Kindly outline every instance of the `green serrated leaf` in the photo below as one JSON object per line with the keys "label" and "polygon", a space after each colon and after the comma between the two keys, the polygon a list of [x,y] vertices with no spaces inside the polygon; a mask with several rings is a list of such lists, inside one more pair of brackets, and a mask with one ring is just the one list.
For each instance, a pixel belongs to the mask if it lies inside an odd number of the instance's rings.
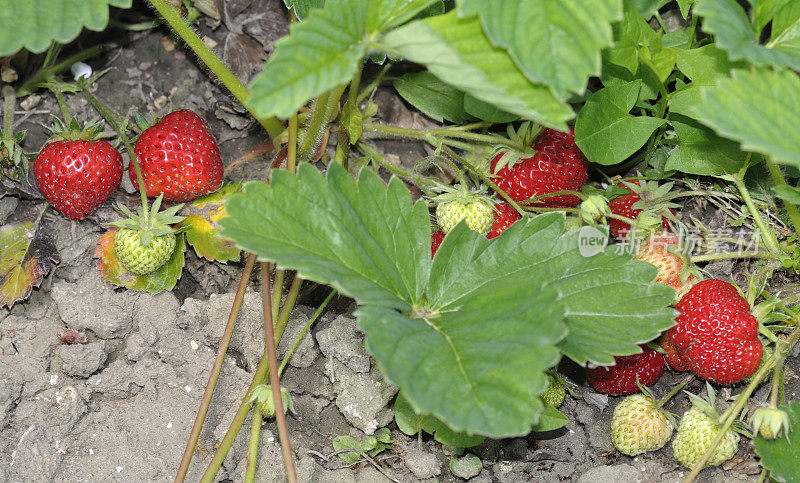
{"label": "green serrated leaf", "polygon": [[643,18],[648,19],[654,16],[657,11],[663,6],[669,2],[669,0],[629,0],[632,5],[634,6],[637,11]]}
{"label": "green serrated leaf", "polygon": [[275,43],[275,52],[266,65],[263,73],[254,80],[251,86],[252,95],[247,103],[263,117],[275,116],[287,119],[309,100],[351,79],[365,54],[371,40],[382,31],[406,20],[433,2],[430,0],[328,0],[323,8],[311,10],[305,21],[292,25],[290,35]]}
{"label": "green serrated leaf", "polygon": [[590,161],[605,165],[611,165],[623,161],[644,145],[652,133],[666,121],[666,120],[644,116],[633,116],[629,114],[637,100],[642,81],[638,81],[603,88],[592,95],[581,110],[575,123],[575,142]]}
{"label": "green serrated leaf", "polygon": [[0,23],[3,27],[0,31],[0,56],[11,55],[23,48],[35,53],[43,52],[54,41],[64,44],[68,43],[77,37],[83,27],[96,31],[104,30],[108,23],[110,6],[125,8],[131,7],[131,0],[38,0],[34,1],[0,0]]}
{"label": "green serrated leaf", "polygon": [[[630,260],[630,254],[601,253],[592,257],[582,257],[577,232],[564,233],[564,214],[548,214],[516,223],[492,242],[460,223],[449,233],[431,262],[429,212],[423,201],[412,205],[410,193],[400,180],[394,178],[387,187],[371,172],[363,169],[356,184],[340,164],[330,164],[326,179],[312,165],[300,164],[297,176],[284,171],[274,171],[270,184],[253,182],[227,202],[229,217],[222,220],[223,234],[264,260],[275,261],[279,266],[297,270],[304,279],[330,284],[361,304],[356,312],[369,349],[389,380],[400,387],[416,413],[434,416],[456,431],[495,436],[526,434],[543,408],[538,396],[548,384],[544,372],[559,359],[558,348],[581,365],[588,361],[610,364],[614,356],[638,352],[638,344],[652,339],[673,324],[674,311],[667,308],[674,294],[670,288],[652,282],[657,270],[650,264]],[[619,301],[612,306],[603,302],[610,299]]]}
{"label": "green serrated leaf", "polygon": [[[339,451],[345,449],[358,449],[366,452],[369,449],[364,449],[365,443],[354,438],[348,435],[343,435],[337,437],[332,440],[332,444],[334,451]],[[353,464],[362,460],[364,458],[358,452],[343,452],[336,455],[348,464]]]}
{"label": "green serrated leaf", "polygon": [[778,197],[790,203],[795,204],[800,204],[800,188],[793,186],[783,185],[773,186],[772,190]]}
{"label": "green serrated leaf", "polygon": [[556,408],[544,401],[544,411],[540,414],[538,423],[532,427],[532,431],[538,431],[542,432],[547,431],[552,431],[560,428],[566,425],[568,418]]}
{"label": "green serrated leaf", "polygon": [[477,11],[485,31],[494,45],[506,49],[524,74],[533,82],[548,85],[563,99],[573,92],[580,93],[584,91],[588,77],[599,74],[601,61],[600,51],[611,44],[613,40],[611,22],[622,17],[622,0],[462,0],[461,5],[467,11]]}
{"label": "green serrated leaf", "polygon": [[695,4],[695,0],[677,0],[677,3],[682,16],[686,20],[688,17],[690,8]]}
{"label": "green serrated leaf", "polygon": [[800,104],[800,79],[795,73],[787,71],[777,72],[766,69],[749,71],[734,70],[731,78],[722,78],[713,86],[703,87],[701,101],[690,109],[696,118],[714,129],[718,134],[739,141],[744,149],[758,152],[772,157],[777,161],[800,167],[800,131],[796,130],[800,122],[800,112],[797,108]]}
{"label": "green serrated leaf", "polygon": [[397,53],[407,59],[424,65],[436,76],[465,92],[508,112],[559,129],[566,129],[565,122],[573,116],[572,110],[558,100],[546,86],[532,83],[525,77],[505,50],[493,46],[482,29],[479,20],[475,17],[459,19],[454,11],[447,14],[414,22],[386,34],[379,42],[381,48],[389,52]]}
{"label": "green serrated leaf", "polygon": [[464,108],[464,93],[440,80],[434,75],[428,72],[406,74],[394,80],[393,85],[400,95],[408,102],[429,117],[439,122],[446,120],[453,123],[464,123],[471,118]]}
{"label": "green serrated leaf", "polygon": [[710,129],[693,119],[673,113],[670,117],[670,122],[674,128],[679,140],[678,146],[671,152],[664,169],[705,176],[715,176],[735,173],[740,171],[748,155],[739,149],[738,143],[719,136]]}
{"label": "green serrated leaf", "polygon": [[794,59],[794,68],[800,63],[800,2],[787,2],[776,14],[772,21],[771,34],[771,38],[766,47],[785,53]]}
{"label": "green serrated leaf", "polygon": [[758,31],[761,31],[767,24],[783,6],[790,2],[790,0],[758,0],[755,6],[756,16],[756,27]]}
{"label": "green serrated leaf", "polygon": [[402,391],[398,395],[394,407],[395,417],[395,421],[401,431],[405,434],[411,436],[423,431],[433,435],[435,440],[443,444],[455,447],[466,448],[476,446],[484,441],[485,437],[478,435],[472,435],[456,432],[447,427],[441,420],[429,415],[418,415],[405,398]]}
{"label": "green serrated leaf", "polygon": [[759,434],[753,441],[757,453],[761,459],[761,465],[770,472],[770,477],[776,481],[789,483],[800,481],[800,460],[797,456],[800,452],[800,407],[800,403],[793,401],[783,408],[789,416],[790,425],[792,429],[789,433],[788,438],[782,437],[772,440],[765,440]]}
{"label": "green serrated leaf", "polygon": [[493,105],[476,98],[472,95],[466,94],[464,97],[464,102],[463,106],[465,111],[470,115],[487,122],[498,123],[509,123],[518,119],[519,116],[507,112],[500,109]]}
{"label": "green serrated leaf", "polygon": [[661,46],[660,37],[648,24],[638,11],[628,0],[623,3],[623,20],[613,25],[614,39],[614,45],[604,50],[604,58],[611,63],[626,68],[631,74],[636,73],[639,62],[639,50],[646,45],[654,52]]}
{"label": "green serrated leaf", "polygon": [[284,0],[285,5],[289,8],[294,8],[295,14],[301,21],[305,19],[311,10],[324,7],[325,0]]}
{"label": "green serrated leaf", "polygon": [[[759,44],[759,33],[753,26],[743,8],[734,0],[701,0],[694,8],[694,13],[703,17],[703,29],[715,36],[717,44],[728,52],[729,57],[733,60],[746,60],[755,64],[782,67],[790,66],[796,69],[800,68],[800,57],[793,56],[774,48],[776,42],[764,46]],[[791,33],[787,41],[792,44]]]}

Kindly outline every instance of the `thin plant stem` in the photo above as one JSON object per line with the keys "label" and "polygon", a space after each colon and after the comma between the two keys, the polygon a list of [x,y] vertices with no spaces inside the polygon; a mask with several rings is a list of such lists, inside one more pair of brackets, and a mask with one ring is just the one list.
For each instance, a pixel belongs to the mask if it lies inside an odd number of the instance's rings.
{"label": "thin plant stem", "polygon": [[95,56],[103,50],[103,46],[98,45],[79,52],[59,63],[49,67],[44,67],[38,71],[25,82],[16,92],[17,96],[20,97],[29,94],[36,86],[52,76],[68,69],[75,63],[86,59]]}
{"label": "thin plant stem", "polygon": [[273,325],[269,263],[261,262],[261,278],[262,288],[261,292],[263,316],[265,333],[265,349],[267,354],[269,367],[269,377],[275,410],[276,423],[281,444],[282,454],[289,483],[297,483],[297,475],[291,451],[291,445],[283,406],[279,376],[276,349],[274,327]]}
{"label": "thin plant stem", "polygon": [[743,251],[741,252],[720,253],[692,256],[691,259],[691,263],[696,263],[719,260],[744,258],[765,259],[778,259],[778,255],[772,252],[758,251]]}
{"label": "thin plant stem", "polygon": [[4,135],[8,138],[13,137],[13,123],[16,100],[15,91],[9,85],[2,88],[2,93],[4,100]]}
{"label": "thin plant stem", "polygon": [[[295,306],[296,302],[303,280],[300,276],[295,273],[293,280],[288,291],[282,308],[275,323],[275,330],[276,334],[282,334],[288,322],[290,316]],[[277,339],[281,339],[279,335]]]}
{"label": "thin plant stem", "polygon": [[63,118],[65,123],[68,125],[70,121],[70,114],[64,98],[62,90],[59,88],[54,88],[53,90],[56,96],[59,106],[61,110],[61,114]]}
{"label": "thin plant stem", "polygon": [[281,376],[288,362],[305,335],[324,310],[330,301],[337,292],[332,290],[331,292],[308,321],[295,340],[292,345],[286,353],[282,361],[278,371]]}
{"label": "thin plant stem", "polygon": [[[780,249],[774,235],[768,229],[761,217],[760,212],[756,207],[754,202],[743,180],[743,176],[749,163],[745,163],[745,167],[737,174],[726,178],[733,181],[739,190],[746,205],[756,225],[761,233],[761,237],[768,249],[776,253],[780,253]],[[750,155],[748,154],[748,162]]]}
{"label": "thin plant stem", "polygon": [[396,126],[372,123],[364,123],[364,131],[391,138],[404,138],[422,140],[426,140],[429,135],[448,137],[452,137],[489,144],[502,144],[523,152],[525,147],[505,137],[494,135],[489,135],[450,129],[446,128],[424,129],[418,129],[404,128]]}
{"label": "thin plant stem", "polygon": [[142,208],[140,215],[143,220],[144,226],[149,227],[149,212],[145,185],[142,172],[131,142],[122,128],[120,121],[115,113],[96,98],[89,90],[85,82],[78,81],[78,84],[83,94],[95,108],[112,127],[125,147],[130,157],[130,163],[133,167],[137,179]]}
{"label": "thin plant stem", "polygon": [[[767,156],[765,158],[766,164],[776,186],[787,186],[786,180],[779,166],[773,161],[771,157]],[[796,233],[800,230],[800,213],[796,205],[786,200],[782,199],[782,201]]]}
{"label": "thin plant stem", "polygon": [[288,125],[287,163],[287,170],[292,173],[296,173],[297,148],[298,120],[296,112],[289,118]]}
{"label": "thin plant stem", "polygon": [[679,392],[690,382],[694,379],[694,374],[689,374],[677,385],[669,392],[657,401],[654,405],[654,407],[659,408],[663,406],[667,402]]}
{"label": "thin plant stem", "polygon": [[391,66],[391,63],[387,62],[384,66],[380,73],[366,86],[362,92],[357,95],[356,99],[356,103],[360,102],[374,91],[383,79]]}
{"label": "thin plant stem", "polygon": [[211,400],[233,332],[237,318],[243,302],[246,289],[256,258],[254,254],[249,254],[237,290],[229,315],[228,319],[202,399],[175,479],[176,482],[183,482],[186,476]]}
{"label": "thin plant stem", "polygon": [[260,432],[263,418],[260,406],[256,404],[253,410],[252,422],[248,447],[248,453],[246,465],[245,475],[244,479],[245,483],[254,483],[260,437]]}
{"label": "thin plant stem", "polygon": [[434,184],[423,177],[390,162],[371,145],[361,140],[356,143],[356,147],[361,153],[389,171],[403,179],[408,181],[418,187],[426,196],[430,197],[434,196],[433,188]]}
{"label": "thin plant stem", "polygon": [[283,130],[283,126],[275,117],[265,118],[261,117],[247,103],[250,93],[246,86],[221,62],[192,29],[184,21],[175,9],[167,4],[165,0],[149,0],[150,4],[157,10],[160,15],[198,57],[217,77],[234,96],[253,116],[264,128],[272,139],[274,144],[279,146],[278,139]]}
{"label": "thin plant stem", "polygon": [[331,92],[327,91],[319,96],[313,103],[312,115],[307,128],[304,131],[298,150],[297,156],[302,160],[307,160],[313,147],[317,136],[322,127],[325,122],[326,112],[326,108]]}
{"label": "thin plant stem", "polygon": [[277,323],[278,315],[280,309],[281,297],[283,289],[284,279],[285,274],[284,270],[276,269],[275,271],[273,288],[272,299],[272,312],[273,324]]}

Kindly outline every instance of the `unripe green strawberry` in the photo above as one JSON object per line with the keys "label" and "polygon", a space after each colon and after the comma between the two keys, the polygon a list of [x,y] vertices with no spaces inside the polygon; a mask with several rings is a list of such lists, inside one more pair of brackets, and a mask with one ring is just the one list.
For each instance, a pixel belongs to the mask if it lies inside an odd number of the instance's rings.
{"label": "unripe green strawberry", "polygon": [[544,393],[542,393],[540,397],[547,403],[556,408],[562,404],[565,398],[566,390],[564,383],[560,379],[548,376],[549,383],[547,388]]}
{"label": "unripe green strawberry", "polygon": [[142,243],[139,230],[127,228],[121,228],[115,233],[114,242],[115,252],[125,268],[132,273],[139,275],[146,275],[153,272],[165,264],[173,254],[176,244],[176,235],[172,233],[152,237],[149,244],[145,247]]}
{"label": "unripe green strawberry", "polygon": [[439,226],[445,233],[449,233],[463,218],[466,222],[467,226],[471,229],[485,236],[491,227],[494,220],[494,212],[493,205],[488,201],[481,197],[476,196],[472,197],[460,198],[440,203],[436,209],[437,222]]}
{"label": "unripe green strawberry", "polygon": [[[680,421],[677,434],[672,444],[674,455],[677,461],[687,468],[693,469],[708,449],[718,433],[720,429],[712,418],[699,408],[693,406],[683,416]],[[732,458],[738,449],[739,435],[733,431],[729,429],[705,466],[717,466]]]}
{"label": "unripe green strawberry", "polygon": [[674,428],[666,413],[653,405],[653,399],[643,394],[637,394],[626,397],[618,404],[614,411],[611,424],[611,437],[613,445],[622,453],[629,456],[635,456],[646,452],[655,451],[664,446],[670,440]]}

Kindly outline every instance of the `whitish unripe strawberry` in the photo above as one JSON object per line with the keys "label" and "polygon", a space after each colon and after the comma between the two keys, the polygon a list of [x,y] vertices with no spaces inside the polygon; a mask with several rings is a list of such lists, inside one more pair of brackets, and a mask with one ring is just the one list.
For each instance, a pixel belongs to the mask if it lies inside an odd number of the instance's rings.
{"label": "whitish unripe strawberry", "polygon": [[654,407],[652,398],[642,394],[635,394],[624,399],[617,405],[614,411],[611,424],[611,437],[613,445],[622,453],[629,456],[635,456],[646,452],[655,451],[664,446],[670,440],[674,428],[666,413],[659,408]]}
{"label": "whitish unripe strawberry", "polygon": [[[693,469],[708,449],[719,432],[720,428],[712,418],[699,408],[693,406],[683,416],[680,421],[677,434],[672,444],[674,455],[679,463],[688,468]],[[733,431],[729,429],[705,466],[717,466],[732,458],[738,449],[739,435]]]}
{"label": "whitish unripe strawberry", "polygon": [[485,236],[491,227],[494,220],[494,211],[492,203],[480,196],[468,196],[470,197],[459,198],[448,201],[442,202],[437,206],[436,211],[437,222],[440,228],[447,234],[463,219],[469,228]]}

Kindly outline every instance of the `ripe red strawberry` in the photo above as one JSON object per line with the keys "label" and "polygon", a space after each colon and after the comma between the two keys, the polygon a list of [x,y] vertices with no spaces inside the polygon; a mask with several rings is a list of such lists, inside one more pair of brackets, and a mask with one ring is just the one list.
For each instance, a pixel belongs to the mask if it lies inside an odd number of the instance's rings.
{"label": "ripe red strawberry", "polygon": [[598,367],[586,370],[587,379],[597,391],[611,395],[626,395],[638,392],[637,379],[641,385],[647,386],[655,383],[662,374],[665,368],[663,355],[646,346],[642,346],[643,353],[626,356],[615,357],[616,365],[609,367]]}
{"label": "ripe red strawberry", "polygon": [[521,218],[518,212],[507,203],[498,203],[494,205],[494,221],[489,231],[486,236],[488,239],[492,239],[498,236],[514,223]]}
{"label": "ripe red strawberry", "polygon": [[666,333],[661,336],[659,340],[659,344],[665,352],[665,359],[668,365],[673,369],[677,371],[686,371],[687,367],[686,363],[673,344]]}
{"label": "ripe red strawberry", "polygon": [[750,305],[738,292],[734,286],[721,280],[712,279],[697,283],[680,301],[675,308],[681,313],[676,319],[676,325],[668,331],[668,336],[687,368],[701,377],[710,381],[722,384],[733,384],[752,374],[758,369],[763,353],[763,347],[758,338],[758,321],[750,312]]}
{"label": "ripe red strawberry", "polygon": [[68,127],[58,119],[52,130],[54,137],[60,139],[49,143],[40,152],[34,162],[33,171],[40,190],[47,201],[57,210],[69,218],[78,220],[84,218],[105,201],[119,186],[123,170],[123,162],[120,153],[106,141],[96,139],[103,126],[91,122],[83,132],[79,130],[75,119],[68,121]]}
{"label": "ripe red strawberry", "polygon": [[[495,183],[514,200],[520,202],[535,196],[566,190],[578,190],[587,182],[586,158],[574,143],[574,130],[567,133],[546,129],[532,148],[538,151],[534,156],[520,159],[510,167],[506,165],[496,169],[499,162],[505,153],[498,154],[491,162],[491,171],[496,174]],[[580,203],[580,199],[573,195],[559,195],[540,200],[534,205],[544,207],[574,207]]]}
{"label": "ripe red strawberry", "polygon": [[[147,196],[154,197],[163,192],[166,201],[189,201],[216,190],[222,182],[223,168],[217,143],[210,133],[207,125],[194,111],[180,110],[171,113],[142,133],[139,137],[134,150],[142,171]],[[134,168],[130,165],[129,174],[134,186],[139,188]]]}
{"label": "ripe red strawberry", "polygon": [[658,268],[658,274],[655,281],[666,285],[676,290],[677,301],[687,292],[697,278],[687,269],[686,262],[682,256],[673,252],[680,246],[680,241],[676,235],[667,231],[663,231],[648,238],[641,246],[635,258],[650,263]]}
{"label": "ripe red strawberry", "polygon": [[[627,186],[620,184],[618,186],[631,192],[631,193],[609,201],[608,205],[612,213],[632,219],[636,219],[642,211],[640,208],[632,208],[633,205],[641,200],[640,195],[636,193]],[[628,232],[631,228],[630,224],[623,221],[611,218],[609,221],[610,232],[619,240],[624,240]],[[661,221],[661,226],[663,230],[669,230],[670,226],[668,220],[662,216]],[[636,185],[640,185],[639,180],[634,180],[629,183]]]}
{"label": "ripe red strawberry", "polygon": [[443,241],[445,236],[444,232],[442,230],[438,230],[432,234],[431,239],[431,258],[435,255]]}

